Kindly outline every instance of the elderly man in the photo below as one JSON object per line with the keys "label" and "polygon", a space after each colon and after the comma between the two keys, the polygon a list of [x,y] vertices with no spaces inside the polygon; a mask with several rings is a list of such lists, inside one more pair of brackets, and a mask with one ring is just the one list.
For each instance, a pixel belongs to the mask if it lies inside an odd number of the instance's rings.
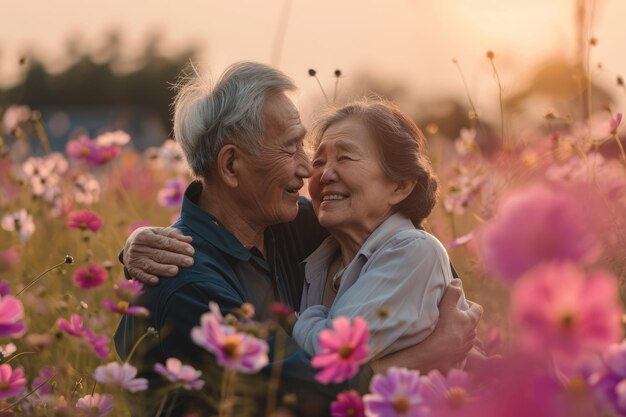
{"label": "elderly man", "polygon": [[[220,374],[213,357],[191,342],[190,333],[212,301],[218,303],[223,314],[233,312],[246,302],[255,306],[255,319],[262,321],[270,317],[270,305],[278,300],[298,310],[304,278],[299,265],[327,236],[317,222],[310,204],[298,196],[304,180],[311,175],[311,166],[303,146],[305,131],[296,108],[286,93],[296,88],[288,77],[276,69],[257,63],[244,62],[230,66],[211,89],[198,79],[182,87],[175,101],[174,132],[197,179],[186,191],[180,219],[171,229],[144,229],[132,235],[126,246],[124,258],[131,275],[151,280],[150,272],[163,276],[172,275],[171,265],[188,266],[180,269],[176,278],[162,280],[159,286],[149,287],[138,302],[152,311],[149,319],[124,316],[116,334],[116,347],[122,359],[126,359],[148,327],[154,327],[159,334],[156,343],[141,342],[131,361],[150,382],[152,394],[162,388],[153,365],[174,356],[202,370],[207,381],[204,396],[174,396],[163,409],[178,415],[193,411],[205,416],[215,412],[214,399],[219,398]],[[418,346],[370,364],[377,372],[393,364],[420,368],[447,367],[468,351],[481,310],[477,306],[467,312],[455,311],[455,304],[461,291],[452,287],[442,302],[440,322],[434,333]],[[287,338],[286,358],[281,361],[281,394],[296,393],[298,413],[302,415],[325,415],[334,396],[347,386],[322,386],[315,383],[308,356]],[[151,399],[142,402],[135,398],[136,414],[153,415],[159,401]],[[270,351],[270,364],[262,375],[270,375],[274,362]],[[263,415],[264,409],[253,403],[251,411]],[[369,367],[364,367],[360,380],[367,379]],[[248,394],[253,397],[254,386],[265,385],[253,383]],[[193,267],[188,256],[194,248]],[[149,247],[165,247],[169,252]]]}

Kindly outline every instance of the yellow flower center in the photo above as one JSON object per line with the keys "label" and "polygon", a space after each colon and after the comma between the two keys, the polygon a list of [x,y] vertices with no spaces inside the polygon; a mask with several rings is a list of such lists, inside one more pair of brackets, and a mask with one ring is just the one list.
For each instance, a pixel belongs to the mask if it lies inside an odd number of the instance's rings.
{"label": "yellow flower center", "polygon": [[569,330],[572,329],[575,323],[575,318],[573,314],[571,313],[564,313],[560,318],[560,323],[561,327],[565,330]]}
{"label": "yellow flower center", "polygon": [[237,337],[233,335],[226,337],[223,344],[222,345],[222,349],[225,355],[231,358],[237,357],[239,342]]}
{"label": "yellow flower center", "polygon": [[117,303],[117,307],[120,311],[125,313],[128,309],[129,303],[126,301],[120,301]]}
{"label": "yellow flower center", "polygon": [[349,346],[345,345],[339,349],[338,353],[341,358],[344,359],[348,358],[352,353],[353,352],[353,348]]}
{"label": "yellow flower center", "polygon": [[5,382],[0,382],[0,392],[6,390],[10,387],[9,383]]}
{"label": "yellow flower center", "polygon": [[395,399],[392,405],[395,411],[399,413],[405,413],[409,410],[410,406],[410,402],[408,398],[404,396],[400,396]]}
{"label": "yellow flower center", "polygon": [[461,407],[464,403],[467,396],[466,390],[460,387],[452,387],[448,390],[447,397],[447,402],[448,406],[452,409],[457,409]]}

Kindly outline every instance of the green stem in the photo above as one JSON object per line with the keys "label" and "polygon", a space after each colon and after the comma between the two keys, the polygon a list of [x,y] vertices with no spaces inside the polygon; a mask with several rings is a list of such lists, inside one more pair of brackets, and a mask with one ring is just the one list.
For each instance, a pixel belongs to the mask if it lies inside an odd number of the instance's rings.
{"label": "green stem", "polygon": [[140,337],[134,345],[131,351],[125,361],[125,363],[129,363],[132,357],[140,343],[148,336],[151,335],[156,334],[156,330],[154,328],[150,327],[149,327],[147,331]]}
{"label": "green stem", "polygon": [[18,296],[33,285],[41,278],[46,274],[55,269],[67,263],[68,263],[67,258],[66,256],[66,259],[62,262],[48,269],[42,273],[26,285],[23,289],[16,293],[16,296]]}
{"label": "green stem", "polygon": [[0,409],[0,413],[2,413],[11,409],[31,395],[35,392],[41,387],[47,383],[57,375],[55,374],[51,376],[34,388],[24,396],[15,402],[9,405],[2,409]]}

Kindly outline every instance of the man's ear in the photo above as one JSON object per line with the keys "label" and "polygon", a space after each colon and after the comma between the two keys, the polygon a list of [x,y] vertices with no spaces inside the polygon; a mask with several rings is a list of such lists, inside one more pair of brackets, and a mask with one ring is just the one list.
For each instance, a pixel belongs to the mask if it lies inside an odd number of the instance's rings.
{"label": "man's ear", "polygon": [[402,180],[395,183],[396,186],[392,193],[390,200],[391,205],[395,205],[401,202],[409,196],[413,190],[416,185],[417,179],[409,179],[407,180]]}
{"label": "man's ear", "polygon": [[227,144],[221,148],[218,154],[216,162],[216,168],[218,176],[228,187],[234,188],[238,186],[239,182],[239,176],[238,167],[240,166],[241,152],[239,148],[231,144]]}

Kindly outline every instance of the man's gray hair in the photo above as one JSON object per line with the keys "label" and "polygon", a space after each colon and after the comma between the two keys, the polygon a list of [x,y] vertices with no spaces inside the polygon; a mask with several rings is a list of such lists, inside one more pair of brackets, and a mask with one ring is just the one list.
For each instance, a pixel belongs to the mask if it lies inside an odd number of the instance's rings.
{"label": "man's gray hair", "polygon": [[214,165],[220,149],[227,144],[233,144],[252,154],[259,154],[265,130],[265,123],[263,115],[263,106],[267,98],[274,94],[296,89],[292,80],[282,72],[264,64],[253,62],[239,62],[230,66],[213,86],[196,75],[183,81],[174,101],[174,136],[182,148],[192,172],[197,176],[203,177],[208,176]]}

